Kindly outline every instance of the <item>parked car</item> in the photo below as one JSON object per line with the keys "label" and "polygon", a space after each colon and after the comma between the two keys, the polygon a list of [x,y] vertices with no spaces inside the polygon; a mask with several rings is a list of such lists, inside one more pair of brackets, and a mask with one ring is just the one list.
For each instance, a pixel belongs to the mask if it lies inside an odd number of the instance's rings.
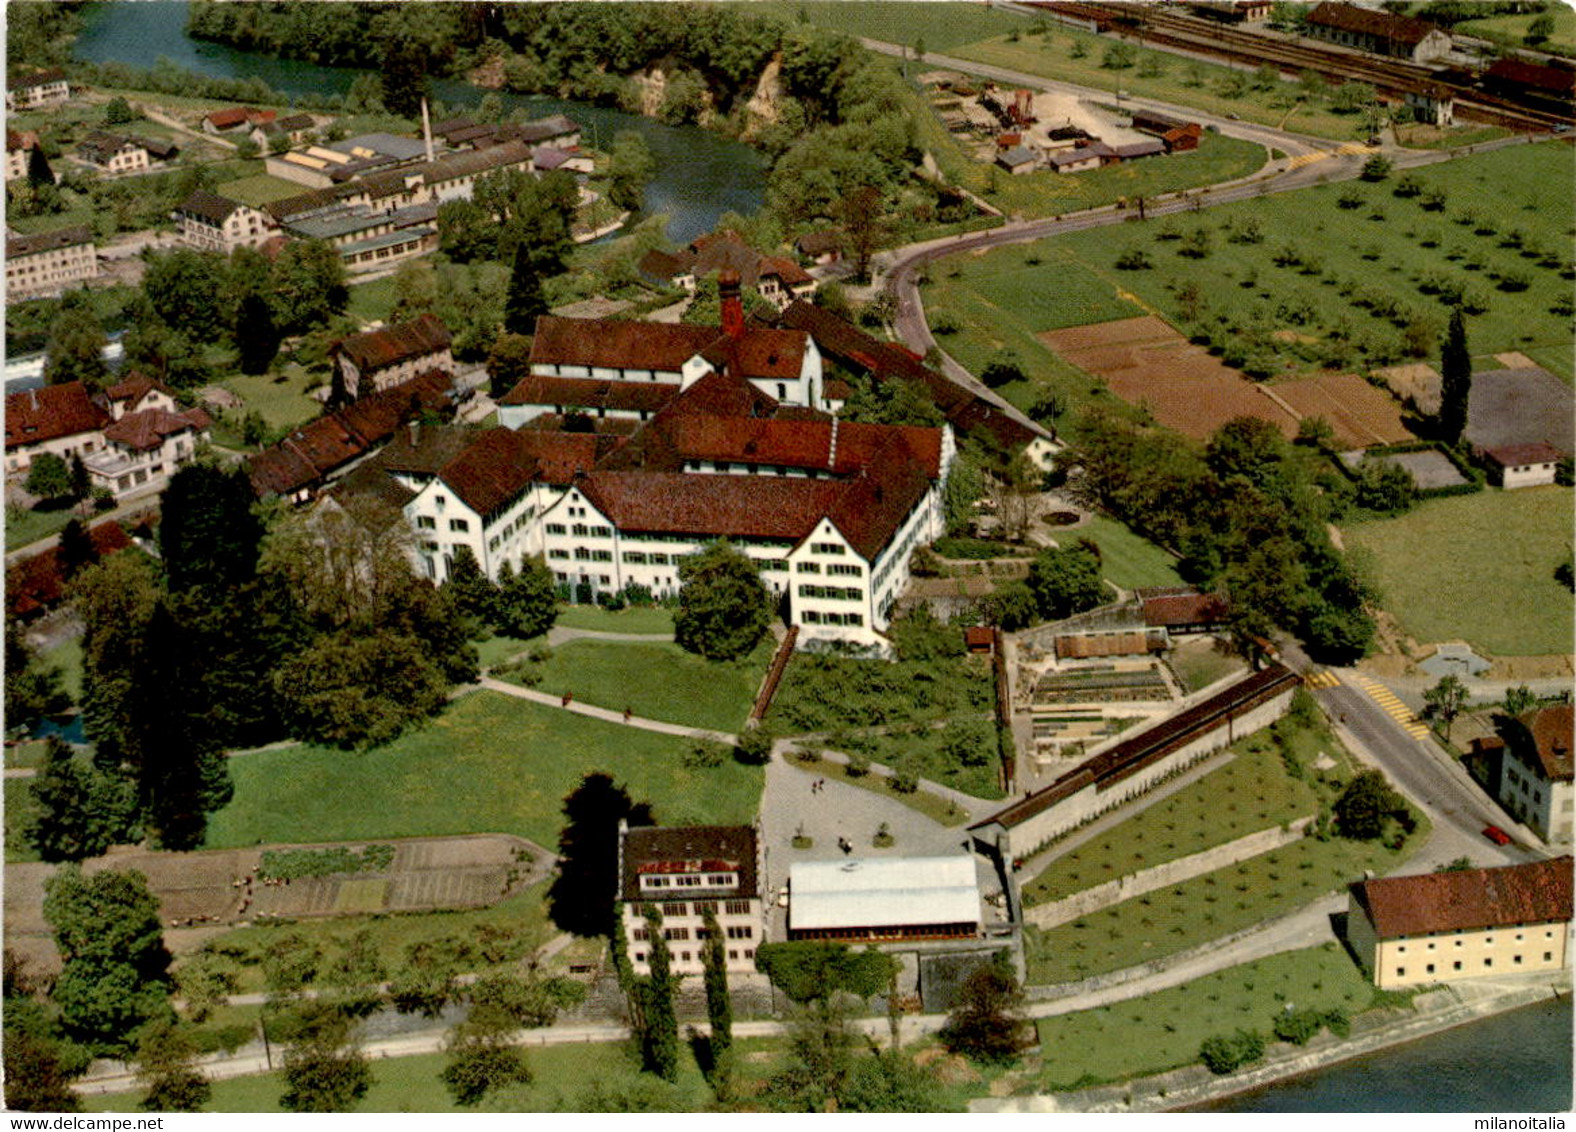
{"label": "parked car", "polygon": [[1502,846],[1509,844],[1512,839],[1505,831],[1498,827],[1493,825],[1489,825],[1483,829],[1483,835],[1496,844]]}

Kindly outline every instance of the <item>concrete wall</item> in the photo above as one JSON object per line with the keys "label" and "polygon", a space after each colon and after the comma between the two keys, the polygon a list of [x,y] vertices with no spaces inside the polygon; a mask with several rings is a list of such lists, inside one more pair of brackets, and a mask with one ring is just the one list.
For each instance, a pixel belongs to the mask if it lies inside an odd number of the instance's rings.
{"label": "concrete wall", "polygon": [[[1181,771],[1241,737],[1268,726],[1285,713],[1295,690],[1294,685],[1272,699],[1208,732],[1156,762],[1100,792],[1091,784],[1025,821],[1008,832],[1007,839],[1012,859],[1024,858],[1049,841],[1145,793],[1157,783]],[[1123,735],[1120,740],[1131,739],[1132,735]]]}
{"label": "concrete wall", "polygon": [[1134,897],[1200,876],[1284,846],[1303,837],[1312,819],[1305,816],[1284,829],[1277,827],[1256,832],[1222,845],[1107,882],[1055,902],[1027,909],[1024,918],[1043,929],[1053,927]]}

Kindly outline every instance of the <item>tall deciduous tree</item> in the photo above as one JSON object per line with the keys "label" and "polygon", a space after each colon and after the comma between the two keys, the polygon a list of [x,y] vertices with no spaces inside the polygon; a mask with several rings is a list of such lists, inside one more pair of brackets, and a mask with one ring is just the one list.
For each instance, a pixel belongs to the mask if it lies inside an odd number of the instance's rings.
{"label": "tall deciduous tree", "polygon": [[1447,742],[1454,721],[1466,706],[1469,698],[1468,690],[1460,678],[1452,674],[1444,676],[1436,685],[1424,691],[1423,695],[1426,705],[1426,713],[1443,721],[1445,725],[1445,735]]}
{"label": "tall deciduous tree", "polygon": [[91,764],[78,759],[69,746],[54,736],[47,742],[44,762],[31,786],[36,811],[26,835],[44,861],[78,861],[99,855],[124,836],[131,799],[124,780],[95,769]]}
{"label": "tall deciduous tree", "polygon": [[650,804],[632,801],[627,791],[605,773],[597,772],[586,775],[576,789],[565,798],[563,808],[566,821],[559,838],[559,870],[548,892],[549,916],[560,930],[587,937],[607,935],[618,930],[613,915],[618,879],[618,825],[623,819],[632,827],[654,824]]}
{"label": "tall deciduous tree", "polygon": [[655,160],[648,146],[638,133],[631,131],[622,131],[615,135],[610,155],[609,182],[608,196],[612,204],[623,210],[638,211],[643,207],[645,189],[655,172]]}
{"label": "tall deciduous tree", "polygon": [[341,1112],[351,1110],[365,1095],[374,1079],[366,1057],[355,1042],[351,1032],[351,1020],[332,1008],[305,1006],[299,1036],[284,1054],[283,1077],[287,1088],[280,1098],[281,1107],[291,1112]]}
{"label": "tall deciduous tree", "polygon": [[211,1096],[211,1086],[206,1078],[195,1066],[198,1051],[189,1034],[171,1021],[166,1020],[149,1028],[140,1039],[137,1053],[138,1077],[145,1090],[138,1107],[149,1112],[200,1112]]}
{"label": "tall deciduous tree", "polygon": [[1453,308],[1441,352],[1441,398],[1439,416],[1439,430],[1442,438],[1449,444],[1459,444],[1467,426],[1471,383],[1471,361],[1461,306]]}
{"label": "tall deciduous tree", "polygon": [[1338,829],[1343,836],[1358,840],[1373,840],[1383,836],[1386,822],[1404,807],[1404,803],[1391,787],[1383,773],[1377,770],[1368,770],[1360,773],[1348,784],[1332,806]]}
{"label": "tall deciduous tree", "polygon": [[61,669],[46,665],[28,644],[20,623],[7,617],[5,628],[4,678],[5,710],[7,726],[24,726],[30,728],[45,716],[64,711],[70,706],[70,698],[63,685]]}
{"label": "tall deciduous tree", "polygon": [[154,314],[169,328],[198,342],[214,342],[229,328],[232,321],[228,263],[220,253],[181,248],[161,253],[151,253],[147,258],[143,289]]}
{"label": "tall deciduous tree", "polygon": [[475,633],[495,620],[498,589],[483,573],[469,546],[461,545],[455,549],[447,578],[441,588],[451,599],[462,616],[469,618]]}
{"label": "tall deciduous tree", "polygon": [[1050,620],[1058,620],[1098,606],[1106,597],[1099,560],[1092,552],[1080,545],[1069,548],[1052,548],[1041,552],[1031,565],[1028,582],[1042,616]]}
{"label": "tall deciduous tree", "polygon": [[886,209],[881,190],[873,185],[865,184],[854,188],[841,198],[835,210],[836,218],[841,222],[846,250],[854,261],[857,279],[868,278],[869,262],[887,237]]}
{"label": "tall deciduous tree", "polygon": [[675,615],[675,639],[682,648],[713,660],[733,660],[748,654],[765,634],[771,618],[771,598],[753,563],[722,540],[680,563],[678,570],[680,581],[679,607]]}
{"label": "tall deciduous tree", "polygon": [[108,340],[85,292],[69,292],[62,299],[60,310],[50,327],[45,349],[45,381],[52,385],[80,381],[95,391],[108,383],[109,369],[102,356]]}
{"label": "tall deciduous tree", "polygon": [[293,240],[284,249],[274,263],[271,275],[271,301],[275,324],[279,333],[289,335],[305,333],[345,310],[349,297],[344,265],[336,249],[324,240]]}
{"label": "tall deciduous tree", "polygon": [[1010,1063],[1031,1041],[1029,1024],[1021,1014],[1024,997],[1013,971],[1001,956],[975,970],[965,981],[940,1037],[949,1049],[988,1064]]}
{"label": "tall deciduous tree", "polygon": [[523,559],[519,573],[515,573],[506,562],[500,570],[494,609],[493,623],[500,632],[518,638],[530,638],[546,633],[556,620],[558,612],[553,574],[540,558]]}
{"label": "tall deciduous tree", "polygon": [[71,480],[69,467],[61,457],[53,453],[43,452],[34,456],[30,463],[24,486],[29,493],[46,501],[66,498],[71,490]]}
{"label": "tall deciduous tree", "polygon": [[498,335],[486,361],[486,366],[490,379],[490,391],[495,398],[503,397],[530,374],[531,339],[525,335],[506,332]]}
{"label": "tall deciduous tree", "polygon": [[164,946],[158,904],[141,873],[133,871],[105,871],[85,878],[76,864],[67,864],[46,882],[43,912],[54,933],[63,964],[52,995],[71,1035],[103,1052],[125,1052],[134,1033],[147,1022],[168,1017],[171,1011],[167,1001],[169,954]]}

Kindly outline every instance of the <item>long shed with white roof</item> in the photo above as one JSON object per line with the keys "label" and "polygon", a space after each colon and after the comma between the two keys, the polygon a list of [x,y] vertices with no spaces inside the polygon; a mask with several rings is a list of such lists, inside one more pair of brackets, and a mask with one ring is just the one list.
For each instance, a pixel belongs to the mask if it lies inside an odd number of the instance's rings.
{"label": "long shed with white roof", "polygon": [[793,863],[789,877],[789,939],[871,940],[972,938],[979,933],[981,914],[975,863],[971,855],[934,858],[851,859]]}

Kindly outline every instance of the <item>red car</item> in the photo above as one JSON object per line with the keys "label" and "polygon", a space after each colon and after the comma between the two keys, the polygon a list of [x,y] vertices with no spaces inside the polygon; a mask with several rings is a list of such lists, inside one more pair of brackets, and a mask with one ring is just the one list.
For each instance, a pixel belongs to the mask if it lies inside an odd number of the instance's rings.
{"label": "red car", "polygon": [[1489,825],[1482,830],[1483,835],[1496,844],[1502,846],[1509,844],[1512,839],[1507,833],[1497,826]]}

